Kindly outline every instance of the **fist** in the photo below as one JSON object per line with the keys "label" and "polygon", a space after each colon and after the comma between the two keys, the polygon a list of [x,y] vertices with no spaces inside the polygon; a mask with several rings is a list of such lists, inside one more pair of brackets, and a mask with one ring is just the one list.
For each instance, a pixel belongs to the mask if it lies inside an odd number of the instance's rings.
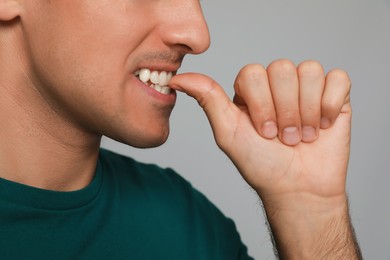
{"label": "fist", "polygon": [[337,69],[332,70],[325,76],[323,67],[317,61],[303,61],[297,68],[290,60],[276,60],[266,68],[261,65],[248,65],[242,69],[238,75],[234,86],[236,94],[233,102],[242,109],[247,109],[253,124],[259,134],[264,138],[271,139],[278,137],[281,142],[291,146],[296,145],[302,141],[307,143],[314,142],[319,136],[319,130],[330,128],[340,113],[343,106],[349,102],[349,94],[351,85],[349,77],[344,71]]}

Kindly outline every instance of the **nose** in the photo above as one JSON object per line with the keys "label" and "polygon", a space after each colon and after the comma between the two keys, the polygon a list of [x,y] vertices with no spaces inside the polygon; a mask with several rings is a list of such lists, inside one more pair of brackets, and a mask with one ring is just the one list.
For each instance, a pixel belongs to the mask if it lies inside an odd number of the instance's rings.
{"label": "nose", "polygon": [[208,28],[200,5],[199,0],[175,0],[165,14],[164,22],[160,24],[161,37],[165,44],[172,46],[177,46],[181,48],[184,48],[186,53],[195,54],[199,54],[204,52],[210,47],[210,37]]}

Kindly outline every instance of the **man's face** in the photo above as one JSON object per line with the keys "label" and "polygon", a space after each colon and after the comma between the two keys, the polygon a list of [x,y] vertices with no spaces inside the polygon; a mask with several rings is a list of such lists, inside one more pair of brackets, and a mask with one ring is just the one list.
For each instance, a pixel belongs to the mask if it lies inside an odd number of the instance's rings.
{"label": "man's face", "polygon": [[[25,36],[28,61],[28,73],[34,86],[60,117],[73,125],[87,131],[102,134],[137,147],[150,147],[162,144],[167,138],[169,131],[169,117],[176,100],[176,93],[164,87],[156,87],[156,85],[166,85],[165,74],[176,73],[185,54],[190,53],[196,54],[204,52],[208,47],[210,42],[207,27],[203,18],[198,0],[46,0],[25,1],[26,7],[21,15],[22,29]],[[157,83],[152,85],[148,77],[148,71],[154,72]],[[141,69],[145,84],[134,74]]]}

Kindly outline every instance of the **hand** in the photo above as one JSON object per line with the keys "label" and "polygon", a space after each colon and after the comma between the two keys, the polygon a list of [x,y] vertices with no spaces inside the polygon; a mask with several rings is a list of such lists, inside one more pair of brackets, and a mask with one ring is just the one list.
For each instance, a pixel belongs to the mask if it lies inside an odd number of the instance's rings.
{"label": "hand", "polygon": [[333,197],[345,194],[345,180],[349,155],[350,137],[351,109],[349,99],[350,81],[346,73],[340,70],[332,70],[326,77],[320,64],[313,61],[304,62],[296,68],[289,60],[274,61],[266,70],[260,65],[248,65],[241,70],[236,80],[234,102],[230,101],[221,87],[213,79],[197,74],[184,74],[175,76],[170,82],[171,86],[194,97],[204,109],[211,123],[217,144],[233,161],[247,182],[264,198],[278,194],[289,194],[299,192],[307,192],[320,197]]}
{"label": "hand", "polygon": [[[206,76],[192,73],[177,75],[171,80],[169,85],[176,90],[182,91],[195,98],[208,116],[217,144],[232,160],[246,181],[255,189],[262,199],[274,233],[278,236],[285,237],[280,243],[289,239],[300,239],[296,236],[295,231],[318,233],[320,228],[325,228],[326,222],[335,216],[344,219],[349,226],[345,186],[350,147],[351,109],[349,94],[351,85],[348,75],[342,70],[332,70],[325,76],[322,66],[314,61],[303,62],[297,67],[289,60],[278,60],[269,65],[267,69],[260,65],[248,65],[241,70],[235,82],[235,96],[232,103],[218,83]],[[280,234],[284,228],[292,230],[284,235]],[[286,218],[302,218],[289,223]],[[306,222],[309,217],[312,223]]]}

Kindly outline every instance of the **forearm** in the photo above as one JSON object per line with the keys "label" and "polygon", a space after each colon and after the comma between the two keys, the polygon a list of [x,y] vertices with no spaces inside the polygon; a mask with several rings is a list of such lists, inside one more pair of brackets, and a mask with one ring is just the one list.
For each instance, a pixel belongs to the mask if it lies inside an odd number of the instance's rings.
{"label": "forearm", "polygon": [[[299,200],[288,200],[288,203],[280,203],[273,201],[263,201],[269,225],[274,241],[275,248],[281,260],[282,259],[362,259],[361,255],[350,219],[347,199],[346,197],[325,202],[316,198],[311,198],[309,203],[303,202],[300,197]],[[306,197],[309,195],[302,195]]]}

